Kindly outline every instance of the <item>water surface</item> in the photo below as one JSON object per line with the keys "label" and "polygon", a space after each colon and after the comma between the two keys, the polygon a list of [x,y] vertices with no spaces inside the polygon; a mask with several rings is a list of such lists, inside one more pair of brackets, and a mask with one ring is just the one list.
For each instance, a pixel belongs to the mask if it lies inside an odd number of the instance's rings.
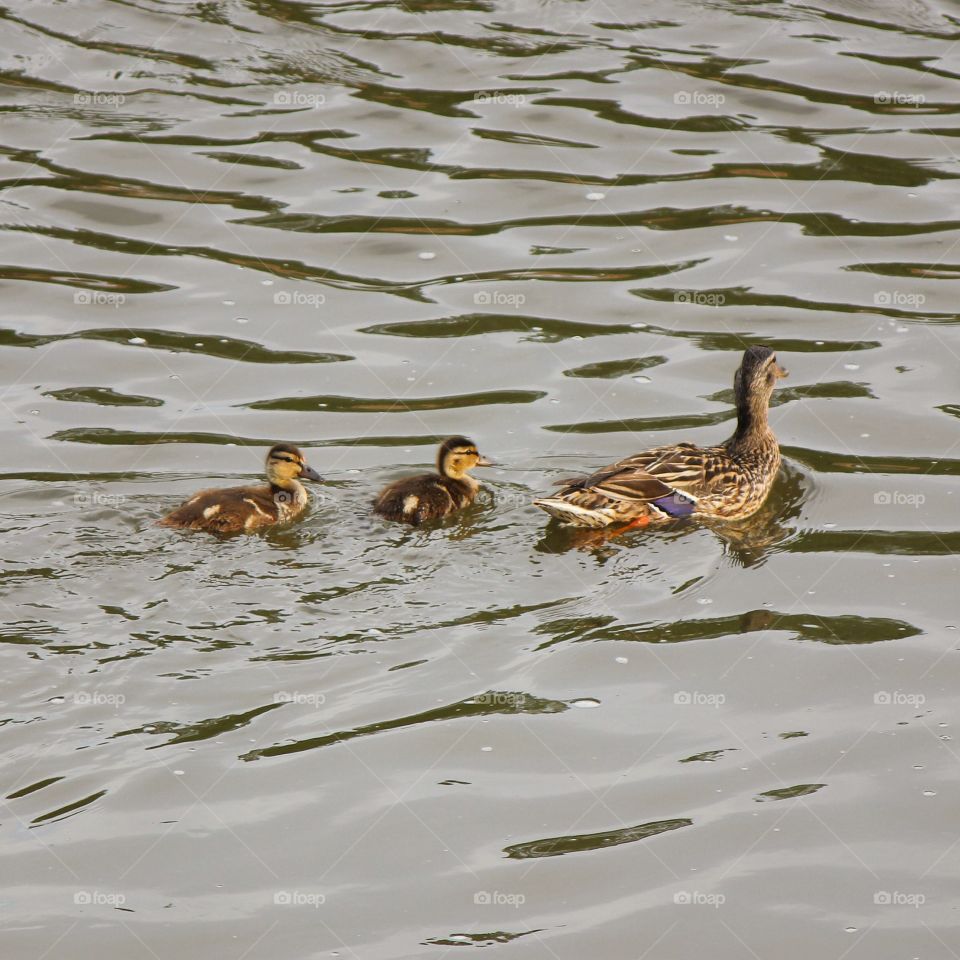
{"label": "water surface", "polygon": [[[518,957],[951,959],[958,951],[957,695],[959,402],[958,11],[948,3],[501,0],[302,3],[18,0],[1,6],[0,238],[2,430],[4,757],[4,957],[433,958],[477,947]],[[744,347],[767,342],[791,372],[770,413],[786,462],[769,502],[752,521],[713,528],[685,524],[609,537],[552,527],[528,502],[559,479],[659,442],[718,442],[733,428],[731,377]],[[253,480],[274,440],[298,442],[328,480],[303,523],[259,536],[219,539],[156,528],[153,520],[199,487]],[[430,463],[440,438],[465,433],[498,462],[478,503],[455,521],[415,532],[380,522],[367,509],[378,486]]]}

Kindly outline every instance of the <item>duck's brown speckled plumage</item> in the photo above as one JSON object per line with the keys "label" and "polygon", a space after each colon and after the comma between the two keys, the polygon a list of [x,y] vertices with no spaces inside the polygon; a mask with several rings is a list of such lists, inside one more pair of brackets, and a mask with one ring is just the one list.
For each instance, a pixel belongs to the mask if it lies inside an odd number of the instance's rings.
{"label": "duck's brown speckled plumage", "polygon": [[219,489],[215,488],[200,491],[158,522],[159,525],[219,533],[249,532],[266,526],[291,520],[303,512],[309,501],[309,496],[299,479],[320,480],[319,476],[305,463],[302,451],[290,444],[276,444],[269,452],[266,459],[268,483]]}
{"label": "duck's brown speckled plumage", "polygon": [[585,478],[570,481],[555,495],[533,501],[536,505],[565,522],[583,526],[601,527],[616,523],[642,520],[659,521],[690,515],[734,520],[751,515],[763,504],[781,463],[779,446],[767,422],[768,402],[777,378],[787,375],[768,346],[753,346],[745,352],[734,383],[738,414],[738,428],[728,440],[716,446],[700,447],[688,442],[648,449],[609,466]]}
{"label": "duck's brown speckled plumage", "polygon": [[427,521],[442,518],[462,509],[472,503],[480,487],[479,483],[466,472],[476,466],[490,465],[488,461],[479,454],[475,444],[466,437],[449,437],[439,448],[437,460],[437,472],[410,477],[394,482],[382,490],[374,502],[374,512],[389,520],[418,525]]}

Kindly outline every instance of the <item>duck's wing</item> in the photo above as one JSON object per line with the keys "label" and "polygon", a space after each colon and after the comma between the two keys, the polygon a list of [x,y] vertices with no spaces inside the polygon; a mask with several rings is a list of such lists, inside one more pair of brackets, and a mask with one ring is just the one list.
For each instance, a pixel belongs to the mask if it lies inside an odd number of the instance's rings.
{"label": "duck's wing", "polygon": [[671,516],[683,516],[693,512],[697,497],[712,489],[714,478],[726,468],[722,451],[716,448],[700,448],[688,442],[643,451],[600,470],[589,476],[568,481],[557,496],[602,500],[653,504]]}
{"label": "duck's wing", "polygon": [[206,530],[214,532],[233,532],[251,529],[278,520],[280,511],[269,485],[252,487],[240,487],[203,490],[193,496],[159,522],[161,525]]}
{"label": "duck's wing", "polygon": [[426,521],[443,517],[459,505],[448,487],[449,481],[435,474],[424,474],[395,481],[382,490],[374,502],[373,511],[387,519],[418,525]]}

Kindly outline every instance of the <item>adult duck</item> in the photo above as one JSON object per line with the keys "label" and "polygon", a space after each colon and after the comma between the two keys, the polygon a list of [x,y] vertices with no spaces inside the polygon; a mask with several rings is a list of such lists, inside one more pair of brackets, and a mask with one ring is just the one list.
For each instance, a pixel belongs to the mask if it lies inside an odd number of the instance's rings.
{"label": "adult duck", "polygon": [[746,350],[733,380],[738,424],[732,436],[717,446],[699,447],[691,443],[679,443],[645,450],[580,479],[570,480],[554,495],[534,500],[534,504],[562,521],[578,526],[601,527],[624,523],[640,525],[688,516],[739,519],[757,512],[770,491],[781,462],[780,447],[768,423],[768,405],[777,380],[788,375],[768,346],[753,346]]}

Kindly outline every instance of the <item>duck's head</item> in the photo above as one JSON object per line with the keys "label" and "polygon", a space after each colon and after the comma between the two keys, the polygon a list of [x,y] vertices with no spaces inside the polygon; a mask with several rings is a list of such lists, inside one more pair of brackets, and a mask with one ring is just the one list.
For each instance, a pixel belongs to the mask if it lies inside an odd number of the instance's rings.
{"label": "duck's head", "polygon": [[774,351],[769,346],[756,345],[748,348],[744,353],[741,364],[735,375],[734,384],[734,391],[738,407],[758,404],[767,405],[777,380],[788,376],[788,371],[778,364]]}
{"label": "duck's head", "polygon": [[300,480],[307,480],[318,481],[322,479],[311,467],[306,464],[304,456],[298,447],[291,444],[280,443],[273,446],[268,453],[266,459],[266,471],[269,482],[276,487],[287,488]]}
{"label": "duck's head", "polygon": [[437,466],[439,474],[452,479],[461,479],[468,471],[478,466],[489,466],[493,464],[480,454],[474,442],[462,436],[449,437],[442,443],[439,449],[437,461]]}

